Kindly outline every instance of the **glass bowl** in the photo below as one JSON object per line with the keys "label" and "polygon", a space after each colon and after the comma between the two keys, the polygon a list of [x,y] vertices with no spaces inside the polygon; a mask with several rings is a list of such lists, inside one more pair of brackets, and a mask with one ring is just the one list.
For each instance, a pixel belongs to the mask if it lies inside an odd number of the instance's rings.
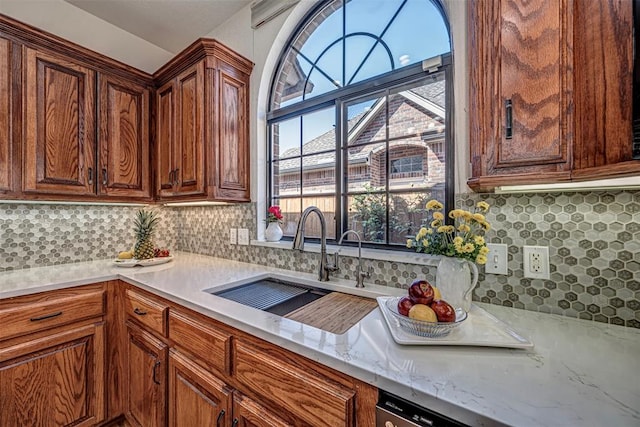
{"label": "glass bowl", "polygon": [[387,299],[385,303],[387,309],[398,322],[401,328],[409,333],[424,337],[440,337],[448,335],[451,331],[459,326],[467,317],[467,313],[461,308],[455,308],[456,318],[455,322],[429,322],[410,318],[399,313],[397,307],[399,301],[402,297]]}

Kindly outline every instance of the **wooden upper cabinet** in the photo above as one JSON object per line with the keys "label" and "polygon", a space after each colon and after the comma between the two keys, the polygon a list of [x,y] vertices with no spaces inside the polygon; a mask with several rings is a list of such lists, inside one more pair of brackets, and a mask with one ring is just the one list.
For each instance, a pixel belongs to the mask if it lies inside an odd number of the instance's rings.
{"label": "wooden upper cabinet", "polygon": [[504,124],[497,127],[499,134],[494,152],[495,160],[489,167],[499,173],[501,168],[551,164],[559,163],[565,165],[567,160],[566,137],[563,133],[563,123],[569,109],[562,76],[568,72],[568,46],[561,42],[567,38],[567,29],[561,13],[566,6],[566,1],[538,1],[502,1],[500,23],[499,81],[500,101],[494,110],[498,112],[497,123],[502,117]]}
{"label": "wooden upper cabinet", "polygon": [[248,136],[249,132],[248,110],[249,106],[248,98],[249,76],[220,61],[218,72],[218,130],[216,152],[217,163],[216,174],[215,197],[219,199],[236,200],[241,201],[250,199]]}
{"label": "wooden upper cabinet", "polygon": [[99,78],[99,96],[98,109],[99,124],[98,157],[98,189],[100,195],[140,198],[147,198],[151,197],[150,177],[149,130],[148,126],[149,108],[149,91],[146,87],[112,76],[101,74]]}
{"label": "wooden upper cabinet", "polygon": [[598,0],[573,0],[574,7],[575,59],[574,74],[576,123],[575,130],[574,169],[572,176],[579,179],[598,178],[623,174],[640,174],[640,160],[632,161],[633,152],[631,143],[633,136],[632,116],[633,94],[633,1]]}
{"label": "wooden upper cabinet", "polygon": [[173,195],[174,179],[174,175],[176,159],[175,152],[175,130],[176,126],[175,122],[176,118],[175,107],[175,85],[173,80],[168,82],[156,91],[156,114],[157,118],[156,129],[156,162],[155,166],[156,184],[156,193],[161,198],[167,197]]}
{"label": "wooden upper cabinet", "polygon": [[506,0],[486,1],[474,0],[469,3],[470,98],[469,102],[470,146],[472,176],[467,184],[476,190],[490,190],[500,185],[550,183],[638,173],[638,161],[631,161],[632,153],[632,2],[612,0]]}
{"label": "wooden upper cabinet", "polygon": [[64,57],[29,48],[23,48],[24,78],[23,125],[25,132],[24,136],[23,187],[24,192],[31,192],[76,195],[86,195],[95,194],[96,171],[95,166],[95,72]]}
{"label": "wooden upper cabinet", "polygon": [[251,62],[214,40],[200,39],[186,49],[156,73],[153,78],[160,84],[156,97],[157,111],[156,192],[160,199],[183,200],[250,201],[249,174],[249,77],[253,66]]}
{"label": "wooden upper cabinet", "polygon": [[205,149],[204,128],[204,62],[202,61],[187,69],[158,89],[156,97],[157,101],[157,184],[156,191],[161,198],[170,198],[199,195],[204,197],[205,191],[205,162],[204,153]]}
{"label": "wooden upper cabinet", "polygon": [[13,179],[13,175],[15,164],[13,153],[14,152],[12,130],[12,103],[11,89],[12,75],[11,58],[12,50],[10,41],[0,37],[0,194],[14,190]]}
{"label": "wooden upper cabinet", "polygon": [[470,131],[472,174],[469,184],[473,189],[483,189],[514,182],[514,176],[522,177],[525,181],[538,180],[560,181],[570,179],[567,144],[571,137],[569,94],[571,90],[570,81],[564,77],[570,73],[570,30],[567,21],[567,0],[549,2],[545,0],[520,1],[498,0],[494,1],[474,1],[469,3],[470,21]]}
{"label": "wooden upper cabinet", "polygon": [[202,61],[183,72],[176,78],[177,98],[177,136],[175,156],[176,160],[174,176],[176,190],[176,194],[204,194],[205,187],[204,168],[204,151],[205,147],[204,130],[204,62]]}

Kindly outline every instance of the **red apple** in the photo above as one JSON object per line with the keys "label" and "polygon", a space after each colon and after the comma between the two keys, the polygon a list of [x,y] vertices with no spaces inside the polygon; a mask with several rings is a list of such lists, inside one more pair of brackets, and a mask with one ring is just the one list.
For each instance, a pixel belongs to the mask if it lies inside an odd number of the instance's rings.
{"label": "red apple", "polygon": [[436,300],[431,303],[430,308],[435,312],[439,323],[440,322],[454,322],[456,318],[456,314],[454,308],[444,300]]}
{"label": "red apple", "polygon": [[426,280],[419,280],[415,280],[409,288],[409,296],[415,304],[419,304],[430,305],[434,298],[434,291],[432,287]]}
{"label": "red apple", "polygon": [[409,311],[414,304],[414,302],[408,297],[404,297],[399,300],[397,308],[398,309],[398,313],[405,316],[408,316]]}

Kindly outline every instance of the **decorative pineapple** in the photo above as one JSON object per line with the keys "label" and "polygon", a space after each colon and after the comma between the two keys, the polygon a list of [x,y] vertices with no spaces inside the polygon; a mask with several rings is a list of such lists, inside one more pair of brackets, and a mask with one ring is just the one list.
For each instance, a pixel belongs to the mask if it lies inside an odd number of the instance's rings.
{"label": "decorative pineapple", "polygon": [[148,211],[141,209],[137,213],[134,223],[134,229],[136,236],[136,241],[133,254],[134,258],[139,259],[149,259],[154,257],[154,245],[152,239],[155,230],[154,230],[159,220],[154,212]]}

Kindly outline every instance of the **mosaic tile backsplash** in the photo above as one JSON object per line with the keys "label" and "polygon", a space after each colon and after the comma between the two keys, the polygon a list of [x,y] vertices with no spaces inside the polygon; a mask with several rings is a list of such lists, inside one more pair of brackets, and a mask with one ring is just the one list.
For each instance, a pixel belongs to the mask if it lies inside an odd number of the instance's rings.
{"label": "mosaic tile backsplash", "polygon": [[[139,207],[125,206],[69,205],[50,204],[17,204],[0,204],[0,272],[10,270],[112,258],[120,251],[128,249],[135,243],[133,228],[133,220]],[[155,242],[156,246],[174,248],[176,244],[175,212],[154,207],[161,219]]]}
{"label": "mosaic tile backsplash", "polygon": [[[490,242],[507,244],[509,253],[508,276],[484,274],[481,266],[480,281],[474,292],[474,300],[523,309],[558,314],[631,327],[640,328],[640,191],[616,191],[608,192],[495,195],[470,194],[458,196],[458,207],[469,207],[481,200],[486,200],[492,207],[487,217],[493,227],[486,237]],[[122,247],[122,242],[133,242],[130,222],[137,208],[130,207],[35,205],[9,205],[0,205],[0,271],[60,263],[109,258]],[[316,272],[319,254],[255,246],[230,245],[228,234],[229,228],[249,228],[251,239],[256,237],[255,204],[169,208],[157,208],[163,218],[158,244],[170,248],[306,272]],[[416,277],[435,278],[435,267],[371,260],[373,271],[370,281],[381,285],[406,287]],[[549,246],[551,278],[546,280],[524,278],[522,245]],[[345,256],[340,274],[344,279],[354,280],[355,259]]]}

